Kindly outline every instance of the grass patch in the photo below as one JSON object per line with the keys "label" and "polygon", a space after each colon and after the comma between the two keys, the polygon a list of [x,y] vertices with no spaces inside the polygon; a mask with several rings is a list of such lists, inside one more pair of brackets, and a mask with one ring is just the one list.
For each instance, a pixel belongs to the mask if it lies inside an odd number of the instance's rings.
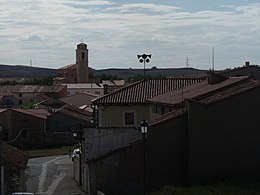
{"label": "grass patch", "polygon": [[61,147],[44,148],[38,148],[28,149],[27,148],[26,153],[27,151],[30,157],[31,158],[40,157],[51,156],[58,155],[62,155],[69,154],[69,150],[73,150],[74,148],[74,146],[59,146]]}
{"label": "grass patch", "polygon": [[150,195],[255,195],[260,194],[260,182],[256,182],[252,183],[246,183],[240,184],[242,183],[232,184],[221,184],[204,186],[188,187],[180,187],[166,186],[164,187],[159,191],[151,193],[147,193]]}

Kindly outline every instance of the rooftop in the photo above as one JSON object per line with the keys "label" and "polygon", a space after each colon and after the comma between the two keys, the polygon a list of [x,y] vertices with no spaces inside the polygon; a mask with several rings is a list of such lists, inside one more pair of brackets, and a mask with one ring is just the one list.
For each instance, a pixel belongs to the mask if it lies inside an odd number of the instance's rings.
{"label": "rooftop", "polygon": [[59,70],[64,69],[72,68],[76,68],[76,64],[68,64],[70,65],[66,65],[64,66],[59,68]]}
{"label": "rooftop", "polygon": [[184,86],[190,85],[194,83],[199,82],[205,79],[205,77],[197,78],[179,77],[181,78],[177,78],[155,79],[149,79],[143,80],[121,88],[120,89],[96,99],[93,102],[93,104],[116,104],[141,103],[145,103],[146,100],[162,94],[164,94],[178,89]]}
{"label": "rooftop", "polygon": [[171,105],[175,105],[180,103],[186,99],[198,98],[202,98],[203,96],[207,96],[216,92],[222,89],[222,90],[226,88],[239,83],[244,82],[248,80],[248,77],[232,77],[220,83],[212,84],[208,84],[208,79],[202,81],[185,87],[181,89],[167,93],[164,94],[147,100],[147,102],[152,103],[158,103],[171,106]]}
{"label": "rooftop", "polygon": [[97,89],[102,89],[103,87],[103,85],[98,83],[72,83],[68,84],[63,84],[61,85],[66,85],[68,89],[80,89],[84,88],[88,89],[92,88]]}
{"label": "rooftop", "polygon": [[0,96],[3,95],[11,95],[14,93],[50,93],[59,92],[65,88],[67,86],[57,85],[50,86],[46,85],[0,85]]}
{"label": "rooftop", "polygon": [[26,168],[29,157],[29,155],[25,152],[8,144],[7,144],[0,140],[1,144],[2,162],[0,162],[9,166],[15,167],[19,169],[24,169]]}

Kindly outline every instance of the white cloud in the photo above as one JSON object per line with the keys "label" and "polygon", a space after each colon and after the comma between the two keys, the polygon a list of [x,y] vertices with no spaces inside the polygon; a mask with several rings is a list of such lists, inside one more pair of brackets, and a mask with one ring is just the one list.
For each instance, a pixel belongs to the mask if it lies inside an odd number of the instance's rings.
{"label": "white cloud", "polygon": [[[0,27],[0,52],[0,63],[11,64],[18,64],[27,63],[31,56],[35,56],[34,64],[41,66],[53,67],[57,68],[65,64],[73,63],[75,59],[75,47],[82,37],[89,46],[91,66],[95,68],[116,67],[140,67],[136,57],[136,53],[150,52],[154,54],[150,66],[164,67],[175,65],[184,66],[186,57],[188,54],[192,64],[197,64],[207,69],[210,62],[210,49],[212,45],[225,57],[223,61],[232,63],[237,66],[239,62],[243,62],[245,57],[257,59],[260,63],[260,57],[256,56],[254,51],[260,49],[260,3],[243,6],[225,6],[229,9],[219,10],[203,10],[196,12],[184,12],[182,8],[172,5],[163,5],[159,3],[117,3],[113,1],[83,1],[61,0],[52,1],[48,0],[20,1],[4,1],[1,6]],[[230,58],[224,53],[230,53],[230,57],[238,54],[237,58]],[[31,49],[28,40],[35,43]],[[17,51],[17,58],[11,57]],[[224,62],[220,65],[225,68]],[[15,46],[14,50],[8,49]],[[246,56],[244,47],[247,49]]]}

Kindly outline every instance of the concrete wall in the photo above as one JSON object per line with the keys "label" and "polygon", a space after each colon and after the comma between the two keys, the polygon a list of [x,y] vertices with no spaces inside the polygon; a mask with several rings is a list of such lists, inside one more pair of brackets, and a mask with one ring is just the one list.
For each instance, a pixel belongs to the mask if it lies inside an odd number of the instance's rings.
{"label": "concrete wall", "polygon": [[205,106],[189,102],[189,117],[188,144],[189,164],[188,168],[189,174],[189,183],[192,184],[215,183],[224,180],[228,181],[237,180],[249,180],[260,179],[260,155],[259,151],[260,145],[260,133],[259,129],[260,123],[259,117],[260,113],[260,106],[259,102],[260,92],[259,88],[254,90],[234,97],[213,105]]}
{"label": "concrete wall", "polygon": [[[169,121],[156,126],[149,127],[147,137],[144,148],[143,142],[138,142],[127,147],[123,147],[136,140],[142,140],[142,136],[140,130],[132,129],[127,130],[121,129],[100,129],[88,134],[89,138],[85,137],[85,145],[88,152],[86,152],[87,162],[90,167],[90,172],[88,176],[91,180],[90,184],[91,192],[93,193],[97,190],[110,194],[126,194],[126,192],[142,192],[144,187],[143,180],[145,167],[146,187],[146,191],[151,191],[159,188],[165,185],[182,185],[186,184],[187,177],[187,162],[186,153],[187,149],[186,144],[186,115],[181,115],[173,121]],[[144,164],[144,151],[145,149],[145,165]],[[119,132],[123,130],[124,136]],[[96,139],[92,140],[94,136]]]}
{"label": "concrete wall", "polygon": [[82,169],[84,173],[83,178],[82,184],[82,188],[88,193],[92,184],[91,191],[93,191],[93,184],[95,187],[95,180],[93,180],[93,173],[92,166],[88,165],[90,161],[104,155],[109,152],[125,146],[132,142],[136,141],[141,139],[142,137],[141,133],[139,129],[131,128],[107,128],[109,129],[101,128],[98,129],[94,128],[92,129],[87,129],[84,134],[83,153],[83,162],[85,162]]}
{"label": "concrete wall", "polygon": [[155,125],[148,128],[148,131],[146,143],[146,156],[147,178],[147,190],[155,190],[160,188],[165,185],[182,185],[186,184],[187,174],[186,170],[187,166],[187,156],[186,133],[186,128],[187,116],[184,114],[172,120],[169,120],[159,124],[160,125]]}
{"label": "concrete wall", "polygon": [[112,152],[112,154],[96,160],[89,163],[90,169],[90,174],[91,182],[90,186],[91,190],[91,194],[96,194],[97,191],[103,192],[105,194],[131,194],[143,191],[143,166],[139,166],[143,164],[143,162],[142,144],[135,144],[134,146],[122,148],[116,151]]}
{"label": "concrete wall", "polygon": [[149,105],[125,105],[123,106],[105,106],[99,107],[99,116],[98,118],[100,127],[124,127],[124,112],[128,111],[135,112],[135,125],[133,126],[139,126],[141,122],[143,119],[147,119],[148,120],[150,118]]}
{"label": "concrete wall", "polygon": [[131,128],[88,128],[85,132],[84,142],[85,150],[85,160],[88,160],[97,158],[102,155],[106,154],[108,152],[119,148],[127,145],[132,142],[142,139],[142,135],[139,129]]}

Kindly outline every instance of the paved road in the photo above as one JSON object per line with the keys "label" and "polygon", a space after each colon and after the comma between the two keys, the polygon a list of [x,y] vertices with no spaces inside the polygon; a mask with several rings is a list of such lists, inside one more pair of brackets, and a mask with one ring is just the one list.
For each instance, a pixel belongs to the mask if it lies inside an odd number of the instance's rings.
{"label": "paved road", "polygon": [[86,195],[80,189],[76,183],[73,177],[73,165],[71,160],[68,155],[56,156],[48,157],[34,158],[29,160],[27,169],[26,174],[27,181],[26,182],[27,191],[35,193],[37,195]]}

